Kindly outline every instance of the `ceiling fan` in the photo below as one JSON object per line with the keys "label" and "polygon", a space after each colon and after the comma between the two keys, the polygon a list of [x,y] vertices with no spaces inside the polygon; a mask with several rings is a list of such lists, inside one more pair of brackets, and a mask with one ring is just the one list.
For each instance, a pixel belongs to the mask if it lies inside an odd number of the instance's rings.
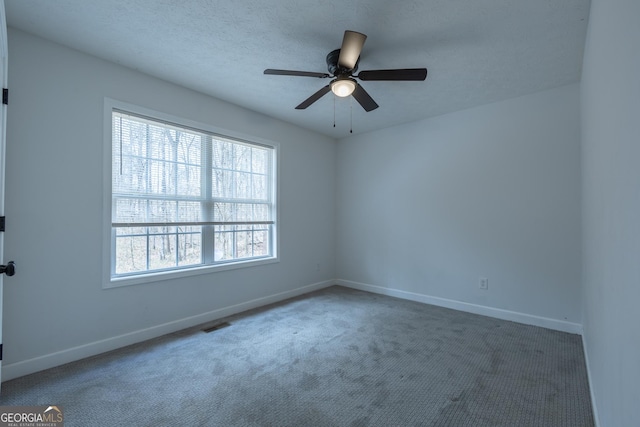
{"label": "ceiling fan", "polygon": [[341,48],[331,51],[326,58],[329,73],[271,69],[264,70],[264,74],[271,75],[280,75],[325,78],[334,78],[330,83],[319,90],[294,108],[304,110],[330,91],[340,97],[346,97],[352,95],[361,106],[368,112],[378,108],[378,105],[364,89],[361,85],[356,82],[355,78],[364,81],[425,81],[427,74],[427,68],[397,69],[374,70],[362,71],[354,75],[358,68],[360,54],[367,36],[361,33],[347,30],[344,35]]}

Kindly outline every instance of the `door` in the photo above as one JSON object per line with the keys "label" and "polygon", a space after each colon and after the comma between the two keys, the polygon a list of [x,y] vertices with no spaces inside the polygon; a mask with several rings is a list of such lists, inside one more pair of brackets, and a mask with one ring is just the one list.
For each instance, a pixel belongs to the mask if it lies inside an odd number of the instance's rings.
{"label": "door", "polygon": [[[6,112],[7,106],[5,103],[4,89],[3,91],[2,102],[0,105],[1,110],[0,113],[0,219],[0,261],[4,261],[4,218],[5,212],[4,199],[5,187],[4,183],[5,173],[5,163]],[[7,33],[4,0],[0,0],[0,82],[3,88],[7,88]],[[3,285],[4,274],[0,274],[0,385],[1,383],[2,355],[2,327]]]}

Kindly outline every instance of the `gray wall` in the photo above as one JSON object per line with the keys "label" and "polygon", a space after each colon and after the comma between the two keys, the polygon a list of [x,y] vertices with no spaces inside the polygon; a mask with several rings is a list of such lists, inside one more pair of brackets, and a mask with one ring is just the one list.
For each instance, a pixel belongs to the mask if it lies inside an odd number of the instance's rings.
{"label": "gray wall", "polygon": [[[335,141],[293,126],[52,43],[9,28],[9,78],[11,93],[7,132],[6,211],[8,227],[5,243],[5,258],[15,260],[20,274],[5,280],[4,311],[4,380],[9,378],[179,328],[217,316],[295,294],[314,284],[325,287],[334,276]],[[280,263],[111,289],[102,289],[102,243],[103,215],[103,105],[105,96],[202,123],[280,143]]]}
{"label": "gray wall", "polygon": [[592,0],[581,87],[583,178],[583,310],[584,338],[591,380],[591,386],[601,426],[634,426],[640,424],[640,312],[637,307],[640,300],[640,79],[640,26],[637,21],[640,16],[640,2],[636,0]]}
{"label": "gray wall", "polygon": [[[368,289],[400,291],[400,295],[437,303],[457,302],[452,307],[500,316],[505,310],[528,315],[516,319],[534,324],[543,317],[551,327],[570,330],[581,323],[580,296],[580,156],[579,85],[572,85],[341,140],[338,151],[338,240],[337,277],[345,284]],[[480,276],[489,278],[489,290],[478,289]]]}

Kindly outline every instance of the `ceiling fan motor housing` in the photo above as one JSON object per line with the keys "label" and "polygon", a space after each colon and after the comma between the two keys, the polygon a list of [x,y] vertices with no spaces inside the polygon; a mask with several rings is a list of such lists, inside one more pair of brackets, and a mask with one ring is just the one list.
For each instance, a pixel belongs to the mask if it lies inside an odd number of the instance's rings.
{"label": "ceiling fan motor housing", "polygon": [[337,49],[332,51],[326,56],[326,60],[328,68],[329,73],[334,76],[346,75],[350,75],[357,71],[360,58],[359,56],[358,59],[353,69],[346,69],[338,65],[339,56],[340,56],[341,49]]}

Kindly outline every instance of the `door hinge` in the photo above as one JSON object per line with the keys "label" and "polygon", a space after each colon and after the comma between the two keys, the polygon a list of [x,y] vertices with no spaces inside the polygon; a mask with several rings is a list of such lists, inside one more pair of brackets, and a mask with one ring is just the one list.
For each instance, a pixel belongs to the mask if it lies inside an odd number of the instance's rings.
{"label": "door hinge", "polygon": [[4,344],[0,343],[0,361],[4,360],[3,359],[3,345]]}
{"label": "door hinge", "polygon": [[5,216],[0,216],[0,232],[5,232]]}
{"label": "door hinge", "polygon": [[8,105],[8,90],[7,88],[3,88],[2,99],[2,103],[6,105]]}

